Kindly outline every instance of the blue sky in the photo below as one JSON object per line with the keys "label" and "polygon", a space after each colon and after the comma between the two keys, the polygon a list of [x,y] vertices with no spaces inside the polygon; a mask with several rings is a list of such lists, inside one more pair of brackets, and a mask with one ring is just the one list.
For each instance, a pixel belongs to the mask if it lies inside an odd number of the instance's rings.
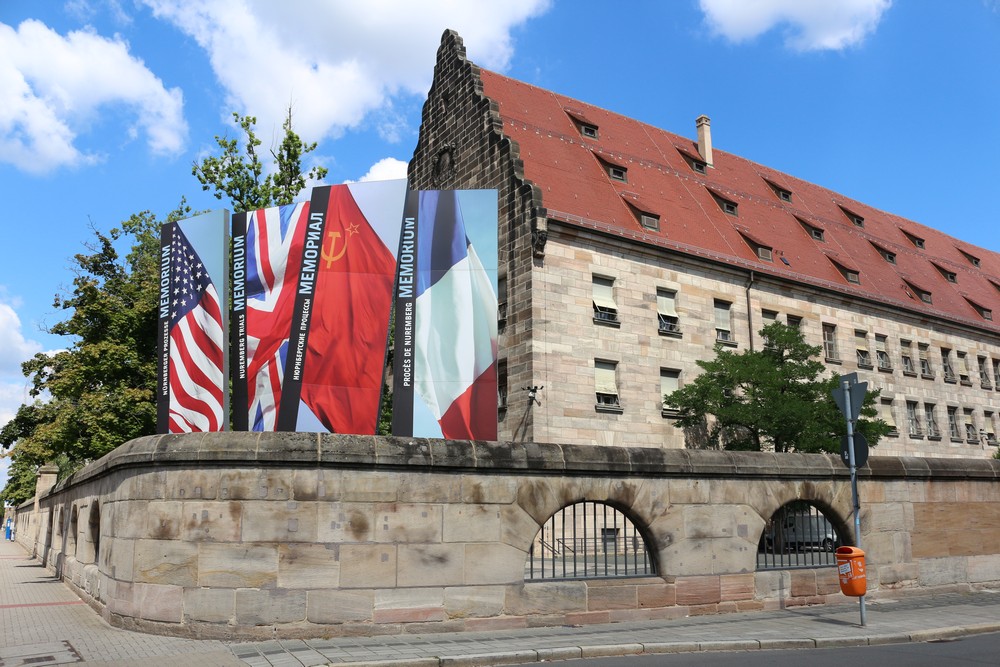
{"label": "blue sky", "polygon": [[[616,3],[591,0],[424,0],[311,1],[231,0],[1,0],[0,11],[0,194],[6,202],[5,242],[0,245],[0,424],[10,418],[26,395],[18,364],[36,351],[65,347],[68,342],[43,331],[62,317],[52,306],[53,296],[71,287],[70,259],[91,237],[91,226],[106,232],[133,213],[148,209],[164,217],[184,195],[197,210],[220,206],[191,176],[191,164],[214,148],[214,135],[236,134],[229,121],[233,111],[255,115],[266,148],[276,136],[289,103],[302,138],[320,143],[315,155],[330,171],[327,182],[402,177],[416,141],[422,106],[442,30],[455,28],[464,38],[469,57],[482,66],[693,138],[698,114],[712,117],[713,145],[999,252],[995,196],[1000,168],[1000,0],[909,1],[871,0],[653,0]],[[0,460],[0,485],[7,464]]]}

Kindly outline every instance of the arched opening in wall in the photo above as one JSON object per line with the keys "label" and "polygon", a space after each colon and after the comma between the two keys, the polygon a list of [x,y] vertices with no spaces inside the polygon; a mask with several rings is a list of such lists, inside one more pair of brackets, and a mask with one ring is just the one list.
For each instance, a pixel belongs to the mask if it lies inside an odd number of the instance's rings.
{"label": "arched opening in wall", "polygon": [[99,563],[100,543],[100,512],[99,505],[96,499],[91,503],[88,522],[88,536],[90,541],[93,545],[93,563]]}
{"label": "arched opening in wall", "polygon": [[53,520],[54,516],[54,510],[50,507],[47,513],[47,520],[44,525],[45,529],[45,533],[43,545],[43,550],[41,556],[43,567],[48,564],[50,551],[53,541],[53,534],[56,529],[56,525]]}
{"label": "arched opening in wall", "polygon": [[652,576],[656,574],[656,566],[646,539],[635,523],[620,510],[603,502],[583,501],[564,507],[549,518],[536,535],[531,545],[525,567],[525,580]]}
{"label": "arched opening in wall", "polygon": [[850,542],[837,526],[842,524],[837,517],[828,515],[808,501],[797,500],[784,505],[775,512],[766,524],[758,545],[757,570],[764,570],[828,567],[836,565],[835,552],[836,548]]}
{"label": "arched opening in wall", "polygon": [[72,509],[70,521],[66,539],[66,547],[65,552],[68,557],[75,557],[76,555],[78,527],[78,509],[75,505]]}

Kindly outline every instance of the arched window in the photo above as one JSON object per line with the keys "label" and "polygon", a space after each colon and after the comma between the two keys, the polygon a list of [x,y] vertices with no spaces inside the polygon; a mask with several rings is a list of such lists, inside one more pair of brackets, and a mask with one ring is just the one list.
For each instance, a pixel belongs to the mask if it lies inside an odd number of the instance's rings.
{"label": "arched window", "polygon": [[100,510],[96,498],[91,505],[89,516],[88,527],[89,538],[93,545],[93,563],[99,563],[100,541]]}
{"label": "arched window", "polygon": [[656,573],[655,564],[645,539],[636,526],[623,512],[602,502],[582,501],[565,507],[548,519],[534,538],[525,566],[525,580],[650,576]]}
{"label": "arched window", "polygon": [[767,523],[761,537],[758,547],[757,570],[763,570],[824,567],[836,565],[834,550],[845,543],[837,526],[839,520],[835,517],[830,517],[807,501],[798,500],[789,503],[778,509]]}
{"label": "arched window", "polygon": [[78,528],[78,508],[73,506],[67,535],[66,548],[65,553],[70,557],[76,557],[77,538]]}

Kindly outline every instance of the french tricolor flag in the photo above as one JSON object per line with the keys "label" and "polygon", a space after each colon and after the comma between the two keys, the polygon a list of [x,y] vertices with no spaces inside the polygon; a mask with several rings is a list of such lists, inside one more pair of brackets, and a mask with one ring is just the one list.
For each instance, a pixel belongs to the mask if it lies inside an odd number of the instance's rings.
{"label": "french tricolor flag", "polygon": [[[494,245],[489,259],[493,271],[487,270],[469,239],[461,205],[460,191],[420,191],[416,229],[415,277],[413,331],[413,366],[414,414],[412,435],[456,439],[497,440],[497,298],[494,285],[496,261]],[[474,221],[488,228],[494,239],[496,234],[495,203],[489,215]],[[420,427],[420,414],[427,411],[436,421],[441,433]]]}

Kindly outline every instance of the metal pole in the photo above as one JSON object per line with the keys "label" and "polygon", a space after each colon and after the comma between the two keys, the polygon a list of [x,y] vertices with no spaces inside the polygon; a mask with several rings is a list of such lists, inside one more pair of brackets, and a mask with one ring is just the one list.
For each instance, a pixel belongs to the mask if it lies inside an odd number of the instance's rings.
{"label": "metal pole", "polygon": [[[854,445],[854,419],[849,416],[847,422],[847,433],[849,464],[853,504],[856,545],[858,549],[862,549],[862,539],[860,523],[860,505],[857,484],[857,470]],[[853,415],[849,382],[843,380],[842,387],[844,394],[847,415]],[[859,596],[860,622],[862,627],[866,627],[865,595]]]}

